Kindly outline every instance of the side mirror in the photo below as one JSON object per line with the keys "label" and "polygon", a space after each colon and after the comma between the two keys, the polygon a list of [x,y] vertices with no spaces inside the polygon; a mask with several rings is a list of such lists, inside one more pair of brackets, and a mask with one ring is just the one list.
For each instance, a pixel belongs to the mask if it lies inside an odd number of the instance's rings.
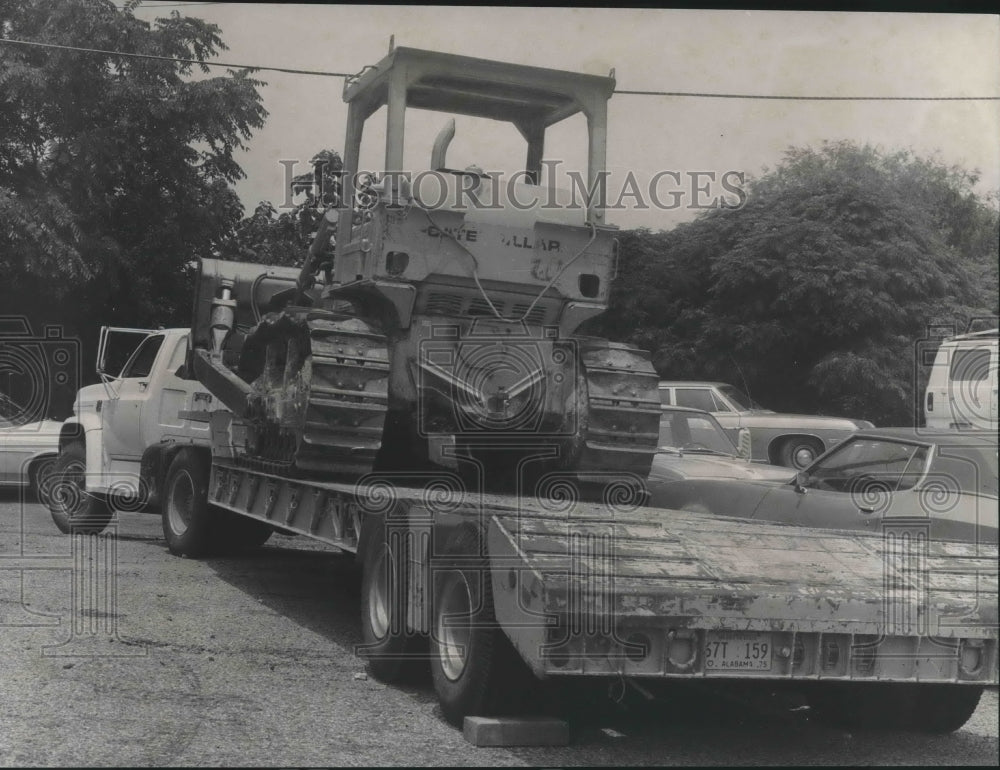
{"label": "side mirror", "polygon": [[752,454],[752,440],[750,431],[747,427],[742,427],[738,430],[737,439],[737,455],[742,459],[750,461]]}
{"label": "side mirror", "polygon": [[808,490],[807,486],[808,480],[808,476],[804,471],[800,471],[795,475],[793,484],[795,491],[801,494],[805,494]]}

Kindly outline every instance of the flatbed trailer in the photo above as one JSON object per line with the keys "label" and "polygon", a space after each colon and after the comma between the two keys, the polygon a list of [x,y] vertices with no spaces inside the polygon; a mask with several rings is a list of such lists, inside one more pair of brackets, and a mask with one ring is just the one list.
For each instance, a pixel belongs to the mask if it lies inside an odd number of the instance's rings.
{"label": "flatbed trailer", "polygon": [[279,528],[355,553],[362,566],[362,653],[376,677],[392,682],[429,663],[443,711],[454,724],[467,715],[492,715],[518,708],[535,679],[576,676],[641,681],[654,679],[779,681],[802,685],[818,713],[845,725],[948,731],[959,728],[974,710],[983,686],[998,684],[997,546],[929,540],[921,520],[901,520],[880,534],[811,529],[637,506],[632,496],[609,494],[603,503],[580,502],[564,495],[546,499],[465,492],[457,475],[369,475],[354,484],[307,480],[252,466],[238,459],[240,422],[224,411],[211,414],[213,449],[190,447],[176,453],[165,480],[164,533],[173,552],[196,556],[224,543],[247,541],[246,528]]}

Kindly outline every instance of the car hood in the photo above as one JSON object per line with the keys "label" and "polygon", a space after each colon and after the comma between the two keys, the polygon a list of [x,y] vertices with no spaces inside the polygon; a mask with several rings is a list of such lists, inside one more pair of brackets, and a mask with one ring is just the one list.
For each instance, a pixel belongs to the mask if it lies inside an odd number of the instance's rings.
{"label": "car hood", "polygon": [[789,468],[748,462],[737,458],[717,455],[686,453],[680,456],[669,453],[658,453],[654,458],[649,478],[653,480],[671,480],[703,478],[721,478],[747,480],[778,481],[785,482],[791,480],[795,471]]}
{"label": "car hood", "polygon": [[51,420],[43,420],[20,425],[0,428],[0,437],[5,442],[16,442],[21,445],[33,443],[50,443],[54,440],[57,445],[62,422]]}

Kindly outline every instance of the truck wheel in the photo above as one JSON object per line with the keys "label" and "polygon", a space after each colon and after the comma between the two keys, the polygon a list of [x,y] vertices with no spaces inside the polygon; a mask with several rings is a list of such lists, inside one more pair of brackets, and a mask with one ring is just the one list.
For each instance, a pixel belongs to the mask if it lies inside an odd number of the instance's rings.
{"label": "truck wheel", "polygon": [[407,629],[406,616],[407,599],[406,538],[388,532],[383,516],[369,515],[365,520],[365,526],[372,529],[365,534],[361,587],[361,628],[363,645],[359,652],[367,661],[369,671],[377,679],[386,683],[399,683],[414,680],[426,661],[426,638]]}
{"label": "truck wheel", "polygon": [[434,685],[445,718],[453,725],[460,726],[465,716],[493,716],[517,712],[530,698],[537,682],[499,625],[495,616],[488,558],[483,556],[478,531],[462,527],[456,534],[435,563],[433,571],[434,582],[431,637],[431,668]]}
{"label": "truck wheel", "polygon": [[823,445],[815,439],[807,438],[794,438],[787,439],[782,445],[779,454],[779,461],[781,465],[800,470],[810,465],[823,451]]}
{"label": "truck wheel", "polygon": [[171,553],[181,556],[198,557],[206,555],[217,547],[217,511],[208,502],[209,463],[203,455],[186,447],[178,452],[171,463],[165,478],[161,517],[164,536]]}
{"label": "truck wheel", "polygon": [[56,460],[50,477],[47,483],[47,503],[54,523],[63,534],[82,533],[98,533],[104,530],[114,516],[114,512],[105,500],[87,493],[85,489],[86,477],[86,465],[85,446],[82,442],[74,441],[65,446]]}
{"label": "truck wheel", "polygon": [[48,507],[49,494],[52,482],[54,478],[55,464],[59,456],[46,456],[32,462],[28,470],[29,486],[37,501]]}

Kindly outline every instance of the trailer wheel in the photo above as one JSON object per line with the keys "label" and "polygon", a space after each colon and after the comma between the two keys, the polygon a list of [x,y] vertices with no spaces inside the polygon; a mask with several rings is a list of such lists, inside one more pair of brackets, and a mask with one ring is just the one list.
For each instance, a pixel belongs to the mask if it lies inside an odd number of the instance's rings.
{"label": "trailer wheel", "polygon": [[114,516],[114,511],[103,498],[86,493],[86,462],[85,445],[79,441],[73,441],[64,447],[55,462],[54,469],[46,481],[46,502],[55,525],[63,534],[82,533],[99,533],[105,529]]}
{"label": "trailer wheel", "polygon": [[516,712],[528,701],[537,681],[523,662],[495,618],[488,558],[484,556],[478,531],[462,527],[445,547],[443,557],[436,561],[433,569],[434,583],[431,636],[431,666],[433,682],[445,718],[453,725],[460,726],[465,716],[494,716]]}
{"label": "trailer wheel", "polygon": [[406,618],[407,595],[406,552],[406,539],[402,533],[390,532],[382,516],[370,515],[365,520],[366,527],[361,580],[361,626],[363,645],[358,652],[366,659],[370,673],[380,681],[391,684],[414,680],[426,659],[426,638],[407,629]]}
{"label": "trailer wheel", "polygon": [[194,557],[204,556],[215,548],[217,542],[216,511],[208,502],[209,463],[203,455],[186,447],[178,452],[171,463],[165,479],[161,516],[163,533],[169,549],[174,555]]}

